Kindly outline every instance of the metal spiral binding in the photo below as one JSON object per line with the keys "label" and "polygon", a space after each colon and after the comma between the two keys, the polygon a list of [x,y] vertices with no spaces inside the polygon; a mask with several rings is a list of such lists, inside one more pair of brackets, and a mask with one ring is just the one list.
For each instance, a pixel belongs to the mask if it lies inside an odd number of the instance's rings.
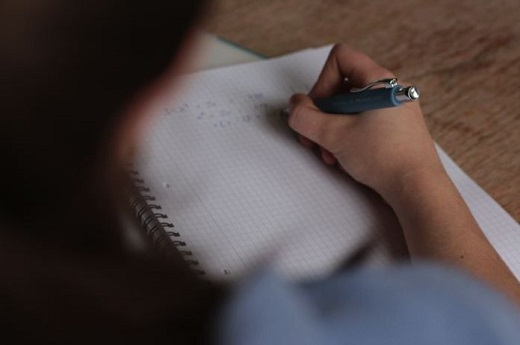
{"label": "metal spiral binding", "polygon": [[139,172],[129,166],[128,172],[134,185],[133,190],[129,193],[131,207],[134,211],[138,221],[149,238],[156,248],[161,252],[165,254],[172,253],[174,249],[181,254],[189,265],[194,266],[195,271],[204,276],[204,271],[198,268],[199,262],[193,258],[193,253],[187,249],[187,243],[181,240],[181,236],[179,232],[175,230],[174,224],[168,220],[168,216],[160,211],[162,207],[156,203],[156,198],[150,194],[150,189],[146,187],[144,179],[140,176]]}

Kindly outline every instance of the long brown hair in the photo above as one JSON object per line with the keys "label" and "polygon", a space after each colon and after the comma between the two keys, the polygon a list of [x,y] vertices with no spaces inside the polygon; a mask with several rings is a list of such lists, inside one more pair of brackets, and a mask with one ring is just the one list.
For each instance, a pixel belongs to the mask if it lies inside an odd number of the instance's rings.
{"label": "long brown hair", "polygon": [[[109,147],[124,107],[139,89],[151,82],[167,68],[202,7],[202,1],[171,1],[103,0],[81,1],[59,0],[0,0],[0,154],[2,165],[0,172],[0,224],[1,298],[6,306],[0,316],[4,329],[20,339],[39,339],[43,336],[56,342],[84,343],[99,339],[137,343],[155,334],[153,341],[178,339],[182,342],[200,340],[200,327],[205,324],[219,294],[218,289],[198,279],[180,257],[167,260],[161,257],[130,254],[123,248],[117,213],[119,209],[114,197],[113,172]],[[84,332],[82,336],[72,339],[77,332]]]}

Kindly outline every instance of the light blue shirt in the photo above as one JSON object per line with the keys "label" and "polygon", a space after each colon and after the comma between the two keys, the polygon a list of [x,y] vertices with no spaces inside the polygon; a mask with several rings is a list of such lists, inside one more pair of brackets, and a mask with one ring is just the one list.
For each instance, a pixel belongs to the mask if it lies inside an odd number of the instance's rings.
{"label": "light blue shirt", "polygon": [[428,264],[414,265],[404,264],[380,269],[358,269],[335,276],[325,280],[306,283],[292,283],[269,271],[262,272],[240,285],[223,309],[217,325],[218,344],[234,345],[281,344],[302,344],[409,345],[437,345],[520,344],[520,312],[509,300],[481,283],[458,271]]}

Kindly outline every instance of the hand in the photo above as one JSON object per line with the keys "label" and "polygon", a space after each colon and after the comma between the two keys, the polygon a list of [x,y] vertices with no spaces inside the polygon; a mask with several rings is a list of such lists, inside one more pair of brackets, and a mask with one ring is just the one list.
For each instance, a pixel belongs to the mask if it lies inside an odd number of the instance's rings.
{"label": "hand", "polygon": [[300,141],[306,146],[320,145],[322,152],[322,159],[329,164],[338,163],[356,180],[372,188],[386,198],[387,194],[392,192],[402,184],[405,177],[416,172],[444,173],[426,125],[420,108],[417,102],[407,103],[398,107],[368,111],[356,116],[335,115],[322,113],[312,102],[312,98],[327,97],[345,90],[345,87],[361,87],[375,80],[393,77],[391,72],[380,66],[367,56],[344,44],[334,46],[318,79],[308,96],[296,95],[291,98],[289,123],[290,127],[301,135]]}
{"label": "hand", "polygon": [[404,104],[398,107],[369,111],[353,116],[324,114],[312,103],[312,98],[327,97],[342,91],[350,86],[361,87],[375,80],[392,77],[392,73],[377,64],[371,58],[343,44],[334,47],[316,84],[308,95],[296,95],[291,98],[289,124],[301,137],[301,142],[307,146],[318,145],[322,148],[322,157],[327,164],[339,163],[353,178],[377,191],[393,209],[400,222],[412,260],[435,260],[459,267],[490,283],[507,294],[520,305],[520,285],[483,234],[464,201],[442,167],[419,106],[416,102]]}

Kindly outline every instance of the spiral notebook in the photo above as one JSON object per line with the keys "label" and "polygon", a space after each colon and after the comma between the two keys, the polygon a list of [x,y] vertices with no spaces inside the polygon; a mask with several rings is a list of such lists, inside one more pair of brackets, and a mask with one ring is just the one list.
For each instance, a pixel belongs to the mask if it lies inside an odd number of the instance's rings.
{"label": "spiral notebook", "polygon": [[[291,278],[309,278],[328,274],[339,268],[345,259],[368,244],[372,247],[369,264],[380,265],[403,253],[404,243],[394,214],[376,194],[351,180],[347,175],[325,165],[310,151],[299,145],[279,112],[286,106],[289,96],[296,92],[307,92],[317,77],[330,48],[310,49],[279,58],[205,71],[184,77],[149,110],[154,116],[147,133],[135,169],[141,196],[134,200],[134,205],[145,229],[161,247],[176,246],[200,272],[217,279],[236,279],[261,266],[270,266]],[[439,148],[439,153],[447,170],[491,242],[515,274],[520,278],[520,227],[501,207],[456,166],[454,162]]]}

